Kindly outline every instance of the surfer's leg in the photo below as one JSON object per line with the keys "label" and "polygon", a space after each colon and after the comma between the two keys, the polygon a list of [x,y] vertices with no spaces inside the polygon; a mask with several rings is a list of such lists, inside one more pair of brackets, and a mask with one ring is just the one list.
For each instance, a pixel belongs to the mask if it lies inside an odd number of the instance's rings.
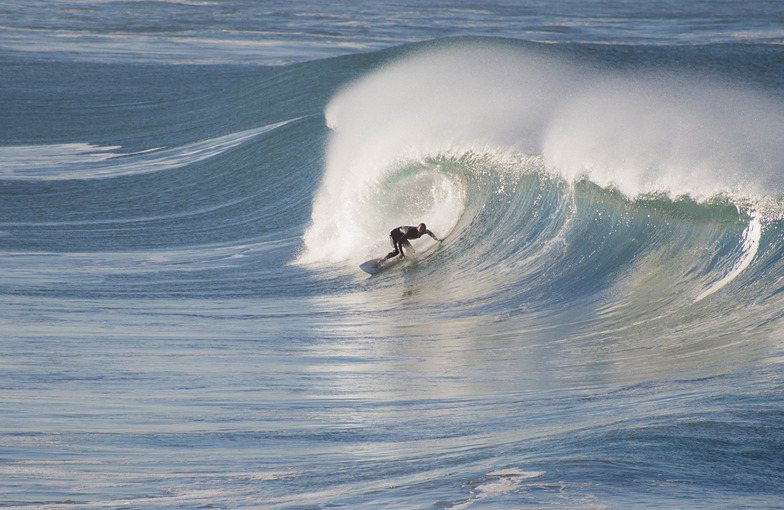
{"label": "surfer's leg", "polygon": [[395,241],[395,240],[391,234],[389,237],[394,250],[385,256],[382,260],[384,261],[394,257],[398,255],[400,252]]}

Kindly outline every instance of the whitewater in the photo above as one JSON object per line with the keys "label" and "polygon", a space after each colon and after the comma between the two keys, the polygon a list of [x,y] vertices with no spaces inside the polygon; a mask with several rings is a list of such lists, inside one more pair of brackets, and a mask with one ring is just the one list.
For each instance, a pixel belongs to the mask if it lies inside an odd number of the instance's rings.
{"label": "whitewater", "polygon": [[[453,4],[449,8],[414,2],[319,5],[231,0],[224,2],[62,2],[0,7],[0,363],[0,508],[780,508],[784,502],[784,55],[784,9],[770,2],[603,3]],[[359,263],[390,251],[389,230],[422,221],[444,241],[413,240],[416,254],[377,276],[360,272]]]}

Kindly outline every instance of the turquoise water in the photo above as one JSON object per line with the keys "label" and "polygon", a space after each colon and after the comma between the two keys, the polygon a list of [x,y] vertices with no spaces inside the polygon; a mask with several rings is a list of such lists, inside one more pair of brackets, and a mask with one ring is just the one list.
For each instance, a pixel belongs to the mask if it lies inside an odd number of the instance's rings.
{"label": "turquoise water", "polygon": [[[783,329],[784,64],[781,7],[768,2],[538,4],[322,4],[234,2],[62,2],[0,7],[0,205],[0,508],[779,508],[784,491]],[[414,241],[417,255],[371,278],[357,264],[388,252],[388,230],[423,220],[445,242]]]}

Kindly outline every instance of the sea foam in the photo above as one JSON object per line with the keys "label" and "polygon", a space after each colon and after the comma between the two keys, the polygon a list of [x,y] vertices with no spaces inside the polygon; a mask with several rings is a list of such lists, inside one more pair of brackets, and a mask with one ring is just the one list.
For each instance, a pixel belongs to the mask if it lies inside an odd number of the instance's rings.
{"label": "sea foam", "polygon": [[[775,100],[730,84],[708,84],[702,79],[612,71],[593,68],[502,42],[460,42],[420,51],[390,63],[338,91],[326,107],[325,116],[331,131],[326,152],[323,182],[314,200],[311,226],[306,233],[302,262],[346,260],[365,247],[379,244],[395,221],[429,221],[447,232],[456,225],[464,207],[458,185],[445,194],[454,198],[422,208],[401,200],[383,214],[372,207],[381,194],[394,192],[383,183],[408,162],[441,155],[458,156],[469,153],[496,155],[523,154],[542,156],[546,170],[570,182],[585,177],[604,187],[613,187],[630,197],[653,193],[704,200],[721,194],[750,199],[784,192],[784,145],[784,107]],[[447,181],[435,179],[440,187],[451,187]],[[325,245],[337,247],[323,256]]]}

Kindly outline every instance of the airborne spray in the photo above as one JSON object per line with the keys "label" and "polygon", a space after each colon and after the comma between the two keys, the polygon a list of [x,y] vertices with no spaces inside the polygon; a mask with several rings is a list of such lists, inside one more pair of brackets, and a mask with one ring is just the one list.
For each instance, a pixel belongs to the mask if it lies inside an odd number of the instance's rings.
{"label": "airborne spray", "polygon": [[385,66],[337,92],[324,112],[331,131],[326,154],[324,178],[313,202],[312,222],[306,233],[301,263],[355,261],[385,249],[388,230],[399,224],[423,221],[440,233],[454,229],[465,209],[466,184],[422,164],[413,173],[410,163],[432,158],[478,154],[503,159],[513,155],[532,155],[542,157],[546,171],[571,182],[584,176],[602,187],[614,187],[629,197],[658,192],[673,197],[687,195],[698,201],[722,194],[750,201],[784,190],[784,145],[784,112],[780,105],[752,93],[733,88],[653,76],[628,76],[577,67],[562,60],[501,43],[463,43],[416,53]]}

